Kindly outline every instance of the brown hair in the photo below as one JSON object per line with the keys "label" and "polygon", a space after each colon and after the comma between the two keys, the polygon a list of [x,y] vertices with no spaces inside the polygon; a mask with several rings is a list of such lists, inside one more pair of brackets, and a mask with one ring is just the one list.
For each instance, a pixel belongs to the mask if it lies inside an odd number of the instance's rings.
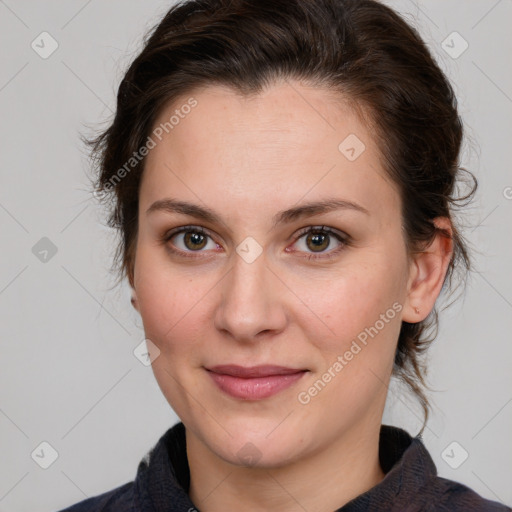
{"label": "brown hair", "polygon": [[[145,159],[132,161],[133,154],[143,147],[163,106],[195,89],[213,84],[226,85],[243,94],[256,94],[279,79],[297,79],[326,88],[350,100],[353,106],[366,113],[367,122],[374,127],[386,171],[399,188],[402,201],[403,231],[409,254],[420,249],[438,233],[451,236],[434,226],[433,219],[442,215],[453,220],[453,209],[458,202],[471,199],[478,185],[474,176],[472,190],[462,198],[454,197],[457,179],[463,170],[458,162],[463,130],[453,89],[417,32],[391,9],[374,0],[191,0],[175,4],[146,38],[142,51],[131,64],[119,87],[115,118],[106,130],[88,142],[99,168],[95,191],[103,196],[110,208],[109,225],[118,229],[121,237],[115,259],[122,279],[126,275],[132,285],[135,243],[137,235],[138,192]],[[424,412],[424,430],[430,406],[423,390],[426,367],[420,356],[437,335],[438,314],[436,308],[420,323],[402,323],[392,374],[402,379],[417,396]],[[471,267],[466,243],[453,224],[454,251],[443,286],[452,286],[454,271],[462,266],[464,278]]]}

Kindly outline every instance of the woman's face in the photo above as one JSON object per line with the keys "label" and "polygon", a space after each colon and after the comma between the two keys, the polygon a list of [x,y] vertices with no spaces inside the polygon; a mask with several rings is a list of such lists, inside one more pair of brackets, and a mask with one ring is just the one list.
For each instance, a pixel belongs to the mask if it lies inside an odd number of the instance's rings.
{"label": "woman's face", "polygon": [[[396,189],[385,176],[374,137],[354,113],[323,90],[292,82],[275,85],[262,94],[247,99],[224,87],[211,85],[162,110],[151,139],[157,144],[148,154],[140,191],[139,222],[134,269],[134,289],[146,336],[155,346],[153,368],[159,387],[189,432],[214,454],[234,464],[249,463],[270,467],[298,460],[328,447],[345,436],[363,434],[380,423],[407,295],[409,268],[401,226],[400,200]],[[330,208],[305,206],[329,201]],[[190,204],[189,208],[176,208],[176,202]]]}

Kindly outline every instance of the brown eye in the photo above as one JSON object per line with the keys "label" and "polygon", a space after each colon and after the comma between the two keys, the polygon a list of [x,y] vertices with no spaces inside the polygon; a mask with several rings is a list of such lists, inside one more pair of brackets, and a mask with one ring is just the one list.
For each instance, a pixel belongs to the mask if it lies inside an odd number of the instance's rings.
{"label": "brown eye", "polygon": [[306,244],[308,248],[316,252],[320,252],[324,250],[329,247],[330,241],[330,235],[325,233],[319,232],[310,232],[306,238]]}
{"label": "brown eye", "polygon": [[189,231],[185,233],[184,239],[184,243],[187,248],[193,251],[203,249],[207,242],[207,237],[203,234],[196,231]]}
{"label": "brown eye", "polygon": [[162,241],[166,244],[168,249],[173,253],[179,255],[193,257],[196,252],[198,257],[203,256],[207,256],[209,252],[208,249],[218,249],[219,246],[215,243],[210,234],[200,227],[189,226],[185,226],[173,230],[165,235]]}
{"label": "brown eye", "polygon": [[294,252],[301,252],[305,253],[303,257],[309,260],[324,260],[336,256],[350,245],[351,238],[347,234],[330,229],[323,226],[317,227],[306,228],[300,232],[294,245],[296,246]]}

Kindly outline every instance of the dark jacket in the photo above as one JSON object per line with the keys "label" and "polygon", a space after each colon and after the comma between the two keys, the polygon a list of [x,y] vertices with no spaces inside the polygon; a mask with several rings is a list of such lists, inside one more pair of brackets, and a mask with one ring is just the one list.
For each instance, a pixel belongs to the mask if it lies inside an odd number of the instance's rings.
{"label": "dark jacket", "polygon": [[[419,436],[414,439],[404,430],[382,424],[380,436],[379,453],[381,467],[386,475],[383,480],[366,492],[358,496],[335,512],[375,512],[379,511],[414,512],[424,511],[447,512],[499,512],[512,511],[509,507],[483,498],[469,488],[459,483],[439,477],[434,463]],[[153,449],[140,462],[135,480],[103,494],[82,501],[59,512],[195,512],[199,510],[188,497],[190,477],[186,452],[185,431],[183,423],[178,423],[164,434]]]}

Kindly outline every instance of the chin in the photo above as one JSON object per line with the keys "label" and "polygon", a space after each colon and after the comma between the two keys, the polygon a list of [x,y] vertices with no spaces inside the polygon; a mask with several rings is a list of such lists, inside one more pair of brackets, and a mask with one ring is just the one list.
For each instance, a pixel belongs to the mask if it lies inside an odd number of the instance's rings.
{"label": "chin", "polygon": [[229,435],[223,429],[221,437],[212,436],[213,431],[205,425],[202,436],[203,440],[216,455],[231,464],[248,467],[258,467],[264,469],[276,468],[293,462],[301,456],[298,450],[299,445],[304,449],[305,442],[302,428],[299,438],[298,431],[290,426],[279,425],[283,418],[263,418],[245,417],[237,420],[232,418],[223,423]]}
{"label": "chin", "polygon": [[274,469],[291,463],[300,456],[297,452],[297,442],[294,442],[293,438],[287,437],[285,442],[284,438],[277,438],[272,441],[264,438],[252,441],[245,436],[245,438],[238,438],[229,448],[226,460],[230,463],[239,466],[266,469]]}

